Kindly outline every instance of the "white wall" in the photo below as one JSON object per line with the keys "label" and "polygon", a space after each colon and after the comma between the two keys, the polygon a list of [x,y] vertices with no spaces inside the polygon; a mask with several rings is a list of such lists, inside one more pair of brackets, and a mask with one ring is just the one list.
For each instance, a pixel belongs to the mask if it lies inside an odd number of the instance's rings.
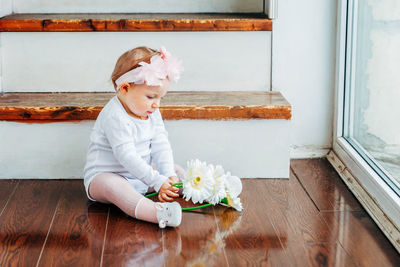
{"label": "white wall", "polygon": [[331,0],[278,0],[278,17],[274,23],[273,30],[273,57],[272,76],[273,90],[281,91],[292,105],[292,130],[291,142],[292,146],[291,157],[302,157],[319,156],[325,154],[331,146],[332,140],[333,102],[335,60],[336,26],[336,0]]}
{"label": "white wall", "polygon": [[[336,0],[306,0],[302,1],[290,0],[278,0],[278,19],[274,22],[273,37],[273,90],[281,91],[292,105],[293,109],[291,140],[292,148],[291,157],[306,157],[323,155],[331,147],[332,137],[332,126],[334,75],[336,23]],[[11,1],[0,0],[3,4]]]}
{"label": "white wall", "polygon": [[12,12],[12,0],[0,0],[0,17],[11,14]]}
{"label": "white wall", "polygon": [[[12,13],[12,0],[0,0],[0,17],[2,17],[8,15]],[[2,74],[2,47],[1,38],[0,41],[0,95],[3,91],[3,88],[2,83],[3,85],[2,79],[3,75]]]}
{"label": "white wall", "polygon": [[173,0],[112,0],[114,1],[106,0],[26,0],[14,0],[14,12],[19,13],[72,13],[76,12],[83,13],[112,13],[159,12],[262,12],[263,6],[263,0],[248,0],[244,1],[240,0]]}
{"label": "white wall", "polygon": [[[186,160],[198,158],[209,163],[222,165],[228,171],[240,177],[289,178],[289,143],[290,121],[278,120],[217,121],[207,120],[190,120],[166,121],[165,124],[173,150],[175,162],[186,168]],[[7,178],[82,178],[90,133],[95,121],[88,121],[35,124],[0,121],[0,179]]]}
{"label": "white wall", "polygon": [[172,90],[199,91],[266,91],[269,85],[270,39],[271,33],[259,31],[248,32],[240,31],[232,32],[81,32],[6,32],[0,34],[3,56],[2,60],[4,92],[47,92],[51,91],[66,92],[114,91],[110,78],[112,71],[119,56],[124,52],[134,47],[145,45],[157,49],[163,45],[172,53],[182,60],[185,70],[179,82],[173,85]]}

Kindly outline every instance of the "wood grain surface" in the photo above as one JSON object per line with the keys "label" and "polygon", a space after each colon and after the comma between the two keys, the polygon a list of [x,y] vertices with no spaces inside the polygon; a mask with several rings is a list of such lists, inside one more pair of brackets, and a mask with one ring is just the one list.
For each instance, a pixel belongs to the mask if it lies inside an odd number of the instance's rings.
{"label": "wood grain surface", "polygon": [[173,267],[178,266],[228,266],[226,260],[224,252],[224,245],[218,228],[215,220],[215,216],[212,207],[208,207],[204,209],[191,212],[184,212],[181,225],[176,229],[163,229],[164,246],[166,257],[165,266],[169,266]]}
{"label": "wood grain surface", "polygon": [[[164,119],[169,120],[194,119],[217,120],[228,119],[291,119],[291,106],[279,92],[238,92],[169,92],[161,102],[160,111]],[[115,94],[113,93],[7,93],[0,96],[0,120],[17,121],[41,121],[48,120],[53,122],[60,120],[95,120],[104,106]]]}
{"label": "wood grain surface", "polygon": [[141,14],[136,14],[15,14],[4,17],[0,19],[0,31],[7,32],[82,32],[105,31],[272,31],[272,20],[268,19],[266,15],[261,13],[228,13],[224,14],[214,13],[179,13],[169,14],[163,13]]}
{"label": "wood grain surface", "polygon": [[12,195],[14,193],[15,189],[17,186],[19,181],[17,180],[0,180],[0,219],[1,221],[1,216]]}
{"label": "wood grain surface", "polygon": [[331,234],[336,237],[338,241],[348,253],[357,266],[400,266],[400,255],[393,247],[375,223],[364,210],[362,211],[325,212],[320,213],[324,219],[325,219],[331,230]]}
{"label": "wood grain surface", "polygon": [[50,226],[58,201],[62,186],[60,182],[56,180],[49,181],[33,180],[26,180],[20,182],[4,211],[1,217],[0,224],[0,266],[35,266],[38,260]]}
{"label": "wood grain surface", "polygon": [[273,225],[279,236],[288,236],[285,249],[287,256],[290,262],[296,266],[328,266],[320,263],[328,262],[335,263],[329,266],[334,266],[339,262],[349,262],[350,267],[353,263],[346,253],[342,253],[340,259],[330,253],[333,251],[343,251],[336,241],[336,236],[332,236],[327,224],[297,179],[293,172],[291,172],[289,180],[275,179],[267,179],[263,185],[265,203],[269,203],[265,207]]}
{"label": "wood grain surface", "polygon": [[87,198],[82,181],[80,180],[63,180],[63,188],[50,231],[39,262],[39,266],[99,266],[101,258],[107,217],[108,213],[108,206],[90,202]]}
{"label": "wood grain surface", "polygon": [[266,210],[267,203],[264,200],[265,189],[261,185],[265,183],[265,179],[242,179],[243,187],[243,191],[241,195],[241,200],[243,204],[243,212],[239,212],[235,210],[220,206],[215,207],[216,218],[220,232],[221,239],[225,247],[225,252],[230,266],[290,266],[284,251],[288,236],[284,233],[278,235],[271,223],[271,215]]}
{"label": "wood grain surface", "polygon": [[[0,266],[276,266],[400,266],[400,255],[386,238],[366,212],[345,195],[349,193],[348,188],[341,186],[331,166],[321,159],[293,160],[290,179],[242,179],[244,189],[241,195],[244,211],[240,212],[220,205],[185,213],[180,227],[160,229],[157,224],[146,223],[129,217],[115,206],[88,201],[81,180],[0,180],[0,207],[3,211],[0,215]],[[184,208],[194,205],[182,199],[176,199]],[[344,200],[338,202],[334,196],[343,196]],[[322,203],[324,193],[330,201]],[[320,209],[324,204],[326,209]]]}
{"label": "wood grain surface", "polygon": [[346,210],[359,211],[363,209],[358,201],[346,187],[339,176],[334,169],[330,168],[330,163],[325,159],[306,159],[304,160],[291,160],[291,166],[293,171],[296,175],[302,185],[306,190],[314,203],[320,211],[342,211]]}
{"label": "wood grain surface", "polygon": [[108,223],[103,256],[103,266],[161,266],[165,260],[162,239],[162,231],[157,224],[153,224],[137,220],[129,217],[113,205],[110,209],[110,215]]}

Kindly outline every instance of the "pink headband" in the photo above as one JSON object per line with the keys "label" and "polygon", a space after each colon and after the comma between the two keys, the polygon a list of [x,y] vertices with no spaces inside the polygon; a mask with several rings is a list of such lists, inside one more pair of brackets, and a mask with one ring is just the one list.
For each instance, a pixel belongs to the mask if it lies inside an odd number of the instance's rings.
{"label": "pink headband", "polygon": [[138,67],[127,72],[120,76],[115,82],[117,86],[117,90],[119,89],[121,84],[125,82],[139,84],[143,84],[145,83],[150,86],[159,86],[162,84],[162,80],[166,79],[167,77],[172,81],[176,82],[179,80],[181,72],[183,71],[183,67],[181,61],[166,51],[165,47],[161,47],[160,51],[161,55],[154,55],[150,60],[150,64],[143,62],[139,63],[140,67]]}

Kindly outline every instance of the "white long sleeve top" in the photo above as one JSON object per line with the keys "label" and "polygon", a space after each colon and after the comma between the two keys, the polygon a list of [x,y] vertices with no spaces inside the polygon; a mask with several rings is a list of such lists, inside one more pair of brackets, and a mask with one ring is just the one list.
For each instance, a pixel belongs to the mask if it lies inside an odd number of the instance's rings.
{"label": "white long sleeve top", "polygon": [[[90,182],[97,174],[107,172],[116,173],[128,179],[137,179],[146,185],[153,188],[158,191],[167,178],[171,176],[176,176],[174,168],[172,149],[168,140],[168,135],[165,129],[161,115],[158,108],[154,113],[150,114],[148,120],[140,120],[128,115],[117,96],[114,96],[106,105],[100,113],[96,121],[90,137],[90,142],[87,155],[87,160],[84,171],[84,179],[87,186]],[[154,170],[150,163],[155,162],[157,170]]]}

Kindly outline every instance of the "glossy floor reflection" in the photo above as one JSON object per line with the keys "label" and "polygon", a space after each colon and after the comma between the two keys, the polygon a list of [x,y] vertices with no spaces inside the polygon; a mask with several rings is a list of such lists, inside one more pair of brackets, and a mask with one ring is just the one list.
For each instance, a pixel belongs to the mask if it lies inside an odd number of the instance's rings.
{"label": "glossy floor reflection", "polygon": [[[114,206],[91,202],[86,199],[81,180],[0,180],[0,266],[200,266],[400,266],[400,256],[345,186],[325,159],[292,160],[290,180],[274,179],[243,179],[243,191],[241,197],[244,209],[241,213],[222,206],[211,207],[184,213],[182,224],[177,228],[159,229],[157,225],[138,221],[127,216]],[[182,206],[191,205],[180,199]]]}

